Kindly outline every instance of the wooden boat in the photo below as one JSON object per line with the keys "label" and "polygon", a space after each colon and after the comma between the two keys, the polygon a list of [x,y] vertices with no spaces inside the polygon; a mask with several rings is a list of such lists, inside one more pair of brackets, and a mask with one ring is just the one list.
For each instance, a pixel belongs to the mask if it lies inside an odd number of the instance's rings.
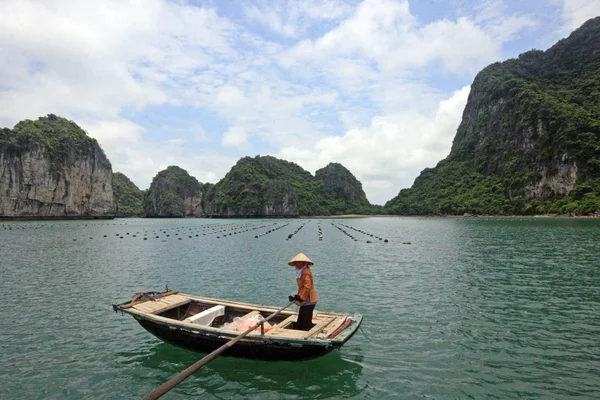
{"label": "wooden boat", "polygon": [[[242,333],[233,329],[234,323],[254,318],[266,317],[279,309],[274,307],[222,300],[184,294],[177,291],[149,292],[136,295],[132,300],[113,306],[114,310],[130,314],[149,332],[168,343],[191,350],[209,353]],[[319,357],[343,345],[355,334],[362,321],[362,314],[355,315],[321,312],[313,319],[313,327],[308,331],[295,330],[294,326],[298,316],[297,312],[288,309],[271,319],[272,329],[265,328],[257,329],[246,336],[226,351],[224,355],[271,360],[295,360]]]}

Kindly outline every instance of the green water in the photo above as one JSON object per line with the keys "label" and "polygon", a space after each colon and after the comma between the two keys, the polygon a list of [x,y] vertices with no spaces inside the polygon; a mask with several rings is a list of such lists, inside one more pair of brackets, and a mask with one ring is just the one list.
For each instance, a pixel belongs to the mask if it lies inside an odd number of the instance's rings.
{"label": "green water", "polygon": [[[332,220],[128,220],[77,222],[0,222],[0,399],[108,399],[141,397],[202,356],[165,344],[142,329],[130,316],[114,314],[110,304],[127,300],[137,291],[169,288],[195,294],[261,304],[284,305],[296,288],[294,271],[285,263],[301,250],[314,260],[313,272],[320,301],[316,309],[364,314],[363,328],[340,350],[319,359],[301,362],[268,362],[220,357],[168,394],[166,398],[339,398],[599,398],[600,390],[600,219],[571,219],[481,218],[477,219],[369,218]],[[388,243],[341,226],[357,238],[356,242],[330,224],[347,225],[386,239]],[[284,227],[256,239],[256,235],[289,223]],[[318,240],[317,222],[323,227],[323,241]],[[285,238],[303,224],[303,228],[289,240]]]}

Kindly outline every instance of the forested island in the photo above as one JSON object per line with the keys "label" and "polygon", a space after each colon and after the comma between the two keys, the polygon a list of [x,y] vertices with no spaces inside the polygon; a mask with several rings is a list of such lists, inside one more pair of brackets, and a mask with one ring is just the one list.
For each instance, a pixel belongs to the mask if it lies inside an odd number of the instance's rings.
{"label": "forested island", "polygon": [[589,215],[600,212],[600,17],[589,21],[545,52],[536,50],[522,54],[516,59],[490,65],[476,76],[450,154],[434,168],[424,170],[409,189],[400,190],[400,194],[385,205],[385,211],[392,214],[411,215],[436,214],[514,214],[518,215],[559,214]]}

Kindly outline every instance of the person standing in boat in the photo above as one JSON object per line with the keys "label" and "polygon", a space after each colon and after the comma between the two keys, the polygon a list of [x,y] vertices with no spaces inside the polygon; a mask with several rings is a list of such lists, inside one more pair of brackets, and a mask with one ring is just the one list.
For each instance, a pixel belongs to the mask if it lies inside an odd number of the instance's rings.
{"label": "person standing in boat", "polygon": [[315,264],[304,254],[299,252],[287,265],[295,267],[296,275],[296,279],[298,286],[298,291],[296,295],[288,297],[289,301],[295,301],[299,308],[299,313],[295,329],[309,331],[313,326],[312,321],[313,311],[317,303],[318,299],[314,286],[313,277],[310,266]]}

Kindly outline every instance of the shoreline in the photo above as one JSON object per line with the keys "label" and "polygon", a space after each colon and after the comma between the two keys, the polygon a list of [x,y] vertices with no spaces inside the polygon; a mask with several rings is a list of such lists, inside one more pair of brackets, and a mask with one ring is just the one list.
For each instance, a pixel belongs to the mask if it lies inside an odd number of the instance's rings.
{"label": "shoreline", "polygon": [[49,221],[72,220],[108,220],[117,218],[113,215],[109,216],[4,216],[0,215],[0,221]]}
{"label": "shoreline", "polygon": [[216,218],[212,216],[184,217],[153,217],[125,216],[44,216],[40,217],[32,216],[12,217],[0,216],[0,221],[4,222],[19,221],[62,221],[85,220],[102,220],[129,219],[133,218],[140,219],[156,220],[165,219],[269,219],[349,219],[372,218],[447,218],[458,219],[491,218],[538,218],[542,219],[547,218],[580,219],[595,219],[600,218],[600,214],[588,215],[541,214],[537,215],[499,215],[490,214],[480,215],[476,214],[460,215],[407,215],[385,214],[342,214],[340,215],[316,216],[271,216],[251,217],[245,216]]}

